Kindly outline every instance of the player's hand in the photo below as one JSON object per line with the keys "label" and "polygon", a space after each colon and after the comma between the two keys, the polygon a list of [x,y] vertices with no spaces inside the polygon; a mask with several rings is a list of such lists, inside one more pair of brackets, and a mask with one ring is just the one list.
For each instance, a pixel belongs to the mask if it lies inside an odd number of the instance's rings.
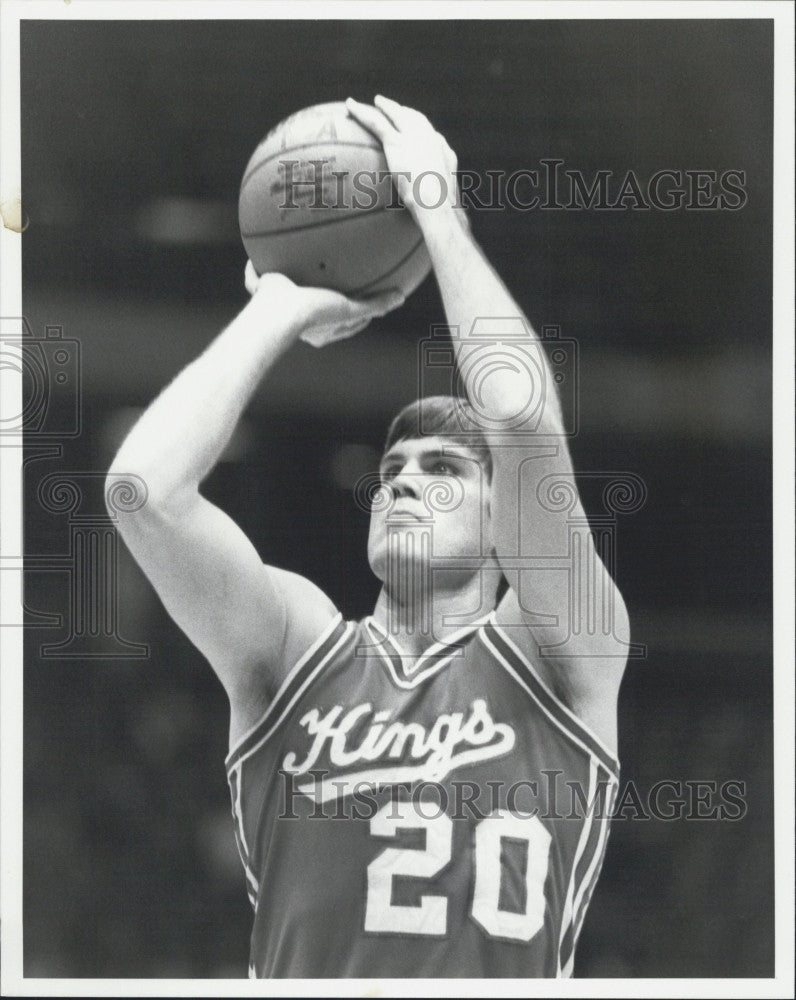
{"label": "player's hand", "polygon": [[269,273],[258,276],[251,262],[247,261],[244,278],[246,288],[255,303],[262,303],[263,309],[271,316],[276,312],[285,312],[300,328],[300,338],[315,347],[321,347],[333,342],[351,337],[366,328],[373,318],[383,315],[404,303],[404,295],[399,290],[392,290],[367,298],[355,300],[333,290],[299,286],[282,274]]}
{"label": "player's hand", "polygon": [[[375,107],[349,99],[345,101],[350,115],[380,140],[400,199],[421,227],[440,214],[440,207],[461,207],[456,177],[457,157],[445,139],[422,113],[377,94],[374,100]],[[466,229],[467,225],[463,210],[455,215]]]}

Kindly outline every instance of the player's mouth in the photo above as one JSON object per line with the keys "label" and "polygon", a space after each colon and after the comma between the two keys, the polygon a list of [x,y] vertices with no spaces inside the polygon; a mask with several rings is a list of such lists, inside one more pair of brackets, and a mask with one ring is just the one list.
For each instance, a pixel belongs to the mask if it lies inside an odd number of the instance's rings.
{"label": "player's mouth", "polygon": [[425,521],[429,518],[423,516],[408,508],[401,507],[392,509],[389,513],[386,519],[388,523],[411,521],[418,522]]}

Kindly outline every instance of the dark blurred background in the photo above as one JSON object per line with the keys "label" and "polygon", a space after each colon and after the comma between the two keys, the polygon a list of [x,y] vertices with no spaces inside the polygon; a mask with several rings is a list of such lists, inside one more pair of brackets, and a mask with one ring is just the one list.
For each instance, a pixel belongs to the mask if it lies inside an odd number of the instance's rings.
{"label": "dark blurred background", "polygon": [[[644,794],[657,780],[744,781],[748,812],[732,821],[629,819],[615,822],[605,866],[581,939],[575,974],[583,976],[773,976],[773,917],[770,370],[771,348],[772,23],[765,21],[23,22],[21,36],[23,207],[31,223],[23,237],[23,309],[37,337],[51,324],[79,343],[81,424],[76,435],[69,392],[51,391],[47,436],[29,435],[25,476],[28,616],[25,680],[24,946],[26,976],[245,976],[250,913],[234,843],[224,772],[226,700],[208,665],[174,627],[122,545],[104,552],[109,580],[118,582],[118,638],[74,634],[80,585],[79,551],[92,531],[103,536],[100,479],[73,473],[103,473],[134,417],[243,305],[243,252],[237,232],[237,188],[252,150],[274,123],[305,105],[381,92],[426,112],[471,171],[538,169],[541,158],[557,158],[591,178],[600,169],[647,179],[660,170],[745,170],[748,201],[739,210],[471,212],[475,234],[534,324],[558,324],[580,349],[580,430],[571,443],[578,470],[635,472],[649,488],[646,507],[619,522],[617,578],[647,657],[630,663],[619,710],[622,775]],[[431,278],[402,309],[347,344],[316,352],[300,344],[260,393],[206,490],[247,530],[264,559],[308,575],[351,617],[370,611],[377,589],[363,556],[367,526],[350,488],[378,451],[390,415],[416,394],[417,342],[443,313]],[[41,501],[40,486],[56,472],[81,484],[81,510]]]}

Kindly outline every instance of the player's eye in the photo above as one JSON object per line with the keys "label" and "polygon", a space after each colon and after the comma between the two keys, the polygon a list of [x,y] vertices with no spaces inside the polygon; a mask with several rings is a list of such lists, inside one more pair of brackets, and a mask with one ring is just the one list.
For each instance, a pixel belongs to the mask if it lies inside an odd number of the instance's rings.
{"label": "player's eye", "polygon": [[393,480],[399,471],[399,467],[396,465],[390,465],[381,469],[380,476],[382,483],[387,483]]}
{"label": "player's eye", "polygon": [[434,474],[446,476],[454,474],[454,470],[448,462],[442,460],[438,460],[433,463],[431,470]]}

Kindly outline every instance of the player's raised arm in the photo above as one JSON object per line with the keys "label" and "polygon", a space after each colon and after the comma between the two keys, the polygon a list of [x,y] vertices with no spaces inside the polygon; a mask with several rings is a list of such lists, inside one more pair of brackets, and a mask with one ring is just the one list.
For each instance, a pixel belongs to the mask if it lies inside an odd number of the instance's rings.
{"label": "player's raised arm", "polygon": [[133,512],[116,513],[119,530],[173,618],[212,665],[224,685],[232,705],[232,741],[260,716],[283,675],[334,615],[333,605],[314,584],[294,574],[264,565],[247,537],[225,513],[202,497],[199,486],[218,461],[255,389],[280,356],[303,334],[326,340],[353,334],[402,300],[393,293],[358,304],[330,290],[299,288],[282,275],[267,275],[258,280],[249,264],[246,283],[253,297],[228,327],[150,405],[125,440],[108,473],[109,489],[132,473],[146,484],[146,502]]}
{"label": "player's raised arm", "polygon": [[[511,587],[497,612],[513,639],[527,650],[561,698],[613,747],[616,739],[616,696],[626,660],[627,616],[621,597],[599,558],[587,527],[576,546],[570,546],[568,520],[585,519],[576,488],[556,389],[544,351],[526,318],[463,224],[461,209],[456,209],[456,156],[423,114],[377,96],[375,109],[352,101],[348,110],[380,137],[400,195],[423,232],[441,292],[461,374],[488,439],[493,460],[492,527],[496,553]],[[545,487],[557,483],[573,500],[564,509],[545,499]],[[543,560],[562,562],[569,555],[569,562],[558,569],[538,569]],[[602,619],[595,623],[582,620],[594,608]],[[446,183],[449,197],[440,205],[440,182]],[[494,349],[490,359],[490,336],[494,334]],[[544,655],[555,646],[554,656]]]}

